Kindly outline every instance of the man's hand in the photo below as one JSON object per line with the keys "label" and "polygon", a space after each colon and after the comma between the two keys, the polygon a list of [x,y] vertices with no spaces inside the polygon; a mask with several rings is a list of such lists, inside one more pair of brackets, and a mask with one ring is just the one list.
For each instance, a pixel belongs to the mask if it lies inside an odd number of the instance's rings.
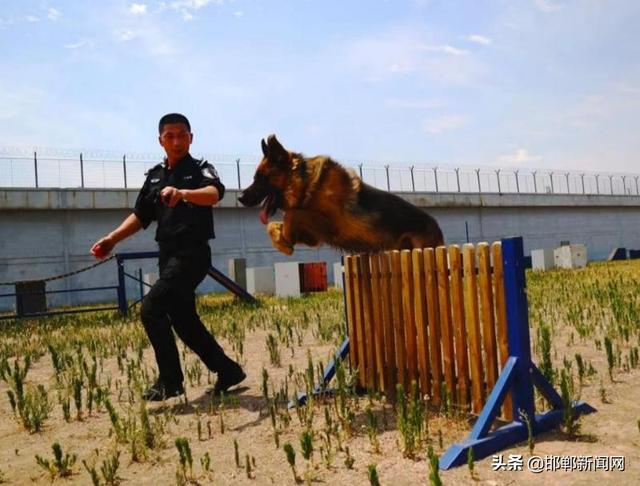
{"label": "man's hand", "polygon": [[182,192],[178,189],[172,186],[167,186],[162,189],[160,195],[161,201],[166,205],[171,208],[172,208],[180,201],[184,198]]}
{"label": "man's hand", "polygon": [[97,259],[101,260],[108,256],[115,246],[116,243],[113,238],[109,235],[107,235],[96,242],[91,248],[91,252]]}

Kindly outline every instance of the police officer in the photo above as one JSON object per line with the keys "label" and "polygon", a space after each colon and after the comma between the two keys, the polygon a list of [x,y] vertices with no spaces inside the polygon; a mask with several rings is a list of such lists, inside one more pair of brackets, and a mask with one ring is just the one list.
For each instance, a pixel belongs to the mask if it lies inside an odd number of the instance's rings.
{"label": "police officer", "polygon": [[172,113],[162,117],[159,123],[159,141],[166,153],[165,160],[148,171],[147,177],[135,203],[135,209],[118,228],[96,242],[91,250],[96,257],[103,258],[110,253],[116,244],[141,229],[146,229],[153,220],[157,221],[156,240],[159,246],[159,277],[142,302],[141,319],[154,350],[159,372],[159,380],[142,394],[145,400],[158,401],[184,393],[182,370],[172,328],[189,348],[195,352],[210,370],[219,376],[212,392],[220,393],[241,382],[246,376],[240,366],[226,355],[196,314],[195,289],[205,277],[211,264],[211,255],[208,240],[214,238],[212,207],[223,197],[225,189],[214,167],[207,162],[194,159],[188,152],[193,137],[188,119],[180,114]]}

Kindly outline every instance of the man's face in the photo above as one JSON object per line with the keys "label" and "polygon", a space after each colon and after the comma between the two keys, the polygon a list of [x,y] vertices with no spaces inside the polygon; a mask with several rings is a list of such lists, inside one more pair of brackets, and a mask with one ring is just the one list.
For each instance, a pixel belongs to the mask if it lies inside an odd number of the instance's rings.
{"label": "man's face", "polygon": [[159,137],[159,142],[166,152],[169,162],[175,162],[183,158],[189,151],[190,144],[192,143],[193,137],[186,125],[182,123],[177,123],[173,124],[165,124]]}

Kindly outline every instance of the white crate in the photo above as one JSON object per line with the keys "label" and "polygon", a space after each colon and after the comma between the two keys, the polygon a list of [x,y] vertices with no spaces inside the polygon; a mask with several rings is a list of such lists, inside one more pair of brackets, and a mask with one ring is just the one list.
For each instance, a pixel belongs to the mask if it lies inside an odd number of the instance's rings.
{"label": "white crate", "polygon": [[333,269],[334,287],[341,289],[343,289],[343,267],[341,262],[335,262],[333,265]]}
{"label": "white crate", "polygon": [[276,290],[274,268],[270,266],[265,266],[263,267],[251,267],[246,269],[247,291],[253,295],[258,293],[267,294],[274,294]]}
{"label": "white crate", "polygon": [[586,267],[587,261],[587,249],[585,245],[581,244],[573,244],[571,245],[562,246],[554,250],[554,258],[556,267],[561,268],[566,268],[570,269],[575,268],[582,268]]}
{"label": "white crate", "polygon": [[281,297],[288,296],[301,296],[299,266],[299,262],[281,262],[274,264],[275,276],[275,287],[276,295]]}
{"label": "white crate", "polygon": [[554,249],[537,249],[531,251],[532,263],[532,268],[536,270],[548,270],[555,267]]}
{"label": "white crate", "polygon": [[[144,274],[143,275],[143,282],[151,286],[155,284],[159,277],[158,273],[146,273]],[[146,285],[143,285],[143,295],[147,295],[150,289],[150,287]]]}
{"label": "white crate", "polygon": [[230,279],[234,281],[243,288],[247,288],[246,271],[246,258],[233,258],[228,260],[228,275]]}

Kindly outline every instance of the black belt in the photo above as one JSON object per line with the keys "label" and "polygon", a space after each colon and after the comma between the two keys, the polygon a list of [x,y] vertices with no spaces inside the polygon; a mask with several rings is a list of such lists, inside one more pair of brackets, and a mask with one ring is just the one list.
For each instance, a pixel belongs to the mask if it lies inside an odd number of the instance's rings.
{"label": "black belt", "polygon": [[182,238],[179,237],[166,240],[158,241],[159,249],[161,253],[171,252],[189,249],[203,248],[208,246],[208,240],[195,240],[191,238]]}

